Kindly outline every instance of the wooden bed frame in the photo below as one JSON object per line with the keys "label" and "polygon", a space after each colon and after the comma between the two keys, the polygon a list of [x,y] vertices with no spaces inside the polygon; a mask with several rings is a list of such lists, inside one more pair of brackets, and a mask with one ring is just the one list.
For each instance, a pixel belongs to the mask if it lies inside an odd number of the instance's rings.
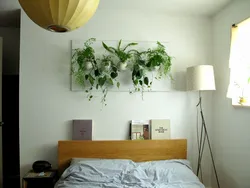
{"label": "wooden bed frame", "polygon": [[69,166],[72,158],[94,158],[117,159],[130,159],[136,162],[149,161],[156,160],[179,159],[187,159],[187,139],[178,139],[174,140],[137,140],[133,141],[129,140],[125,141],[58,141],[58,169],[60,174]]}

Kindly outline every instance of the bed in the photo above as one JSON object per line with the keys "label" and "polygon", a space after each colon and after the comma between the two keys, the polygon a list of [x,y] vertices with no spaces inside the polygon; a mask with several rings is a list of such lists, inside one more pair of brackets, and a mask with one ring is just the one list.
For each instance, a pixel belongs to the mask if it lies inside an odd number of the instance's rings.
{"label": "bed", "polygon": [[112,188],[130,188],[128,187],[140,188],[206,188],[200,182],[198,178],[193,173],[189,163],[186,159],[187,157],[187,140],[183,139],[179,139],[175,140],[158,140],[124,141],[58,141],[58,169],[61,177],[55,186],[55,188],[95,188],[99,187]]}

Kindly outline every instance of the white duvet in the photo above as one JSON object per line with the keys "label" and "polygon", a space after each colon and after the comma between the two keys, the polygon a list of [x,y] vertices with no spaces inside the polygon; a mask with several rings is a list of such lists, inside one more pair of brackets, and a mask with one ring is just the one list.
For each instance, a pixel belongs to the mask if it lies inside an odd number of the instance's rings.
{"label": "white duvet", "polygon": [[186,160],[172,160],[156,161],[140,163],[135,163],[130,160],[112,160],[105,159],[101,160],[83,160],[79,162],[73,164],[67,169],[65,171],[55,186],[55,188],[131,188],[129,187],[136,188],[206,188],[200,182],[193,172],[188,161]]}

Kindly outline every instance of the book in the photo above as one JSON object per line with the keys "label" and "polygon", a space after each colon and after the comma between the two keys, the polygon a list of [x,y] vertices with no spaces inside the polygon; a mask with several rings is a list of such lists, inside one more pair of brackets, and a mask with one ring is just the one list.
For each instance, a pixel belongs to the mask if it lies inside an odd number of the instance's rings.
{"label": "book", "polygon": [[131,132],[130,134],[131,140],[146,140],[150,139],[150,131],[149,133],[150,129],[149,122],[148,120],[132,120],[131,122],[131,126],[130,128]]}
{"label": "book", "polygon": [[92,120],[73,120],[73,132],[72,139],[75,140],[92,140]]}
{"label": "book", "polygon": [[151,120],[151,139],[155,140],[164,139],[170,139],[171,135],[170,128],[170,120],[164,119],[160,120]]}

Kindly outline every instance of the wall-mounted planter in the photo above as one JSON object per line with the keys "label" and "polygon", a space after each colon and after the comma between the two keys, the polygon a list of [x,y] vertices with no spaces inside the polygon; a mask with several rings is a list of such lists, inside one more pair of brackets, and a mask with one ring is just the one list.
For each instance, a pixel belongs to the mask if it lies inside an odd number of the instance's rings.
{"label": "wall-mounted planter", "polygon": [[[171,78],[170,73],[172,62],[172,57],[168,55],[165,49],[165,46],[159,42],[144,43],[140,45],[136,42],[109,41],[95,41],[95,39],[90,39],[83,42],[72,41],[73,52],[72,59],[72,86],[76,85],[86,92],[90,101],[93,97],[92,91],[101,91],[103,94],[102,102],[106,104],[106,98],[108,91],[115,88],[125,90],[131,93],[138,91],[142,93],[145,91],[151,91],[155,81],[164,80],[165,77]],[[160,89],[169,90],[170,86],[165,81],[165,86]],[[125,75],[127,80],[123,80],[124,76]],[[76,88],[72,87],[72,91]],[[169,79],[170,83],[171,79]]]}

